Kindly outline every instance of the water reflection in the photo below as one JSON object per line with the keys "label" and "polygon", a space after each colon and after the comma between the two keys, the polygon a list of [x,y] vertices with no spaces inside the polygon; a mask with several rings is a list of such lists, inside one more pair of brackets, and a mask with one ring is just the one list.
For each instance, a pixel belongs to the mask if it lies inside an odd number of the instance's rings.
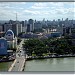
{"label": "water reflection", "polygon": [[63,63],[64,59],[65,58],[56,58],[56,63],[59,63],[57,64],[62,63]]}
{"label": "water reflection", "polygon": [[46,59],[40,60],[42,59],[38,60],[34,60],[28,61],[26,63],[25,70],[23,71],[74,71],[74,66],[75,68],[74,64],[75,66],[74,60],[75,62],[75,57],[71,58],[52,58]]}

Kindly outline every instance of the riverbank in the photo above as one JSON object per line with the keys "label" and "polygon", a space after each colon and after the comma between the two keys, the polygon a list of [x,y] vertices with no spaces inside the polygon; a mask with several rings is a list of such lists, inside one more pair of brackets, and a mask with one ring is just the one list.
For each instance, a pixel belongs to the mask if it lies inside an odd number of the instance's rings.
{"label": "riverbank", "polygon": [[16,60],[15,59],[15,57],[10,57],[12,58],[4,58],[0,59],[0,63],[4,62],[8,62]]}
{"label": "riverbank", "polygon": [[28,56],[27,58],[27,62],[28,60],[32,60],[36,59],[34,60],[38,59],[42,59],[53,58],[62,58],[71,57],[75,57],[75,55],[57,55],[59,56],[54,55],[48,56],[50,55],[46,56]]}
{"label": "riverbank", "polygon": [[26,61],[33,60],[38,60],[39,58],[39,60],[43,59],[56,58],[62,58],[71,57],[75,57],[75,55],[60,55],[58,56],[52,55],[50,56],[27,56],[26,58],[23,56],[24,57],[20,57],[16,59],[15,60],[11,66],[10,67],[8,71],[14,71],[12,72],[17,71],[24,71],[26,65]]}
{"label": "riverbank", "polygon": [[10,62],[15,60],[16,59],[12,59],[10,60],[1,60],[0,63],[6,62]]}

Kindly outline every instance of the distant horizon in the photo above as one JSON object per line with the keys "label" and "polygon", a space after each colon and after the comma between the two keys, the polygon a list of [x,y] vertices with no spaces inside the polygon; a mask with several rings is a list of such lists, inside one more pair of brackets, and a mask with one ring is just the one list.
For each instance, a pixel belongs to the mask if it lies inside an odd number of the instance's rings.
{"label": "distant horizon", "polygon": [[0,19],[3,20],[11,20],[9,19],[14,20],[16,20],[16,12],[17,14],[17,20],[22,21],[22,20],[26,20],[31,19],[29,18],[36,20],[34,19],[38,20],[42,20],[44,17],[47,21],[47,19],[50,20],[56,19],[54,20],[59,19],[63,19],[61,18],[66,19],[68,17],[70,19],[75,19],[74,15],[75,11],[75,2],[0,2]]}
{"label": "distant horizon", "polygon": [[[29,18],[34,20],[35,22],[35,20],[38,21],[43,21],[43,19],[45,19],[45,21],[49,20],[47,21],[53,21],[53,20],[58,21],[58,19],[60,19],[60,21],[62,21],[62,17],[61,19],[59,18],[57,19],[51,19],[51,20],[47,19],[43,18],[42,20],[37,20],[32,18]],[[15,20],[10,19],[8,20],[0,20],[1,21],[8,21],[12,20],[13,21],[17,21]],[[24,19],[26,20],[16,20],[19,21],[23,21],[27,20],[27,21],[30,19]],[[68,20],[75,20],[75,19],[69,19],[68,17]],[[65,21],[67,18],[65,20],[63,17],[63,21]]]}

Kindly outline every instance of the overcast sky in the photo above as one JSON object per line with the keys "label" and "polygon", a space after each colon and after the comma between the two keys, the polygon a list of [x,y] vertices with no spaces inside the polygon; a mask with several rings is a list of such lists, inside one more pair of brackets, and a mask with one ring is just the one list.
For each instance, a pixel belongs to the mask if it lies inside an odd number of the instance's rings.
{"label": "overcast sky", "polygon": [[16,20],[16,12],[17,14],[18,20],[27,20],[31,18],[35,20],[35,19],[38,20],[42,20],[44,17],[47,21],[48,18],[48,20],[59,19],[63,19],[61,18],[66,19],[67,18],[71,19],[75,19],[74,17],[75,9],[75,2],[0,2],[0,20],[11,20],[9,19],[14,20]]}

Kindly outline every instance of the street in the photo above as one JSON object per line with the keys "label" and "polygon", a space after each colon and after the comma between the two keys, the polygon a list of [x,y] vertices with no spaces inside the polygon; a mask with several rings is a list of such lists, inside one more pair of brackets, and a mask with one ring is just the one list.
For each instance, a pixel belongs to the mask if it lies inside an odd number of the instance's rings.
{"label": "street", "polygon": [[25,55],[23,50],[22,45],[24,41],[24,39],[22,39],[22,40],[18,46],[17,49],[16,54],[16,58],[14,62],[11,66],[8,71],[22,71],[25,61]]}

